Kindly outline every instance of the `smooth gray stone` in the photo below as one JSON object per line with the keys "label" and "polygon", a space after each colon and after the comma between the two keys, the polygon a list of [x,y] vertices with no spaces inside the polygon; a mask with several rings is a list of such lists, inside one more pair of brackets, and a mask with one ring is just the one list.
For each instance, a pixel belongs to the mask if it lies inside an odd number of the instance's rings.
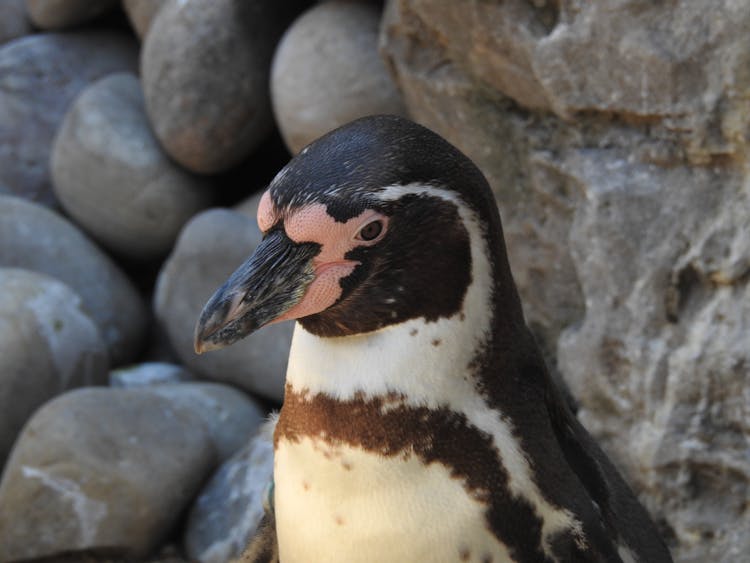
{"label": "smooth gray stone", "polygon": [[269,486],[273,478],[273,436],[274,422],[268,422],[262,426],[257,435],[241,450],[219,468],[204,488],[193,505],[188,520],[184,537],[185,546],[188,556],[202,563],[223,563],[241,555],[256,531],[264,512],[264,503],[269,493]]}
{"label": "smooth gray stone", "polygon": [[27,35],[33,32],[30,20],[28,19],[25,6],[25,0],[3,0],[0,4],[0,45],[13,39]]}
{"label": "smooth gray stone", "polygon": [[47,274],[64,282],[80,295],[85,310],[97,324],[110,352],[113,366],[132,362],[140,352],[146,332],[147,310],[139,294],[120,269],[73,225],[51,210],[21,198],[0,195],[0,266],[25,268]]}
{"label": "smooth gray stone", "polygon": [[204,305],[213,293],[227,278],[254,250],[262,236],[255,220],[237,212],[221,209],[212,209],[195,216],[183,229],[172,253],[160,271],[154,298],[154,308],[157,319],[163,326],[180,361],[193,372],[211,380],[230,384],[278,402],[282,399],[287,362],[293,326],[293,322],[284,322],[266,327],[227,348],[198,355],[194,351],[193,337],[195,325]]}
{"label": "smooth gray stone", "polygon": [[148,31],[153,20],[156,16],[161,8],[167,3],[167,0],[123,0],[123,7],[131,23],[139,38],[143,39]]}
{"label": "smooth gray stone", "polygon": [[208,205],[213,195],[206,180],[191,175],[176,165],[161,148],[153,134],[146,114],[139,79],[131,73],[114,73],[88,86],[74,101],[65,117],[54,142],[51,165],[55,192],[64,208],[74,220],[102,245],[119,255],[143,260],[161,258],[170,250],[181,228],[188,219]]}
{"label": "smooth gray stone", "polygon": [[271,78],[271,91],[274,114],[285,142],[291,152],[296,153],[312,141],[324,134],[359,117],[376,114],[407,114],[399,92],[378,52],[378,31],[380,19],[380,8],[373,4],[337,0],[317,4],[301,15],[285,33],[274,55]]}
{"label": "smooth gray stone", "polygon": [[181,383],[193,380],[194,376],[185,368],[179,365],[162,362],[148,362],[127,366],[111,371],[109,375],[109,386],[117,388],[133,388],[174,383]]}
{"label": "smooth gray stone", "polygon": [[51,206],[56,206],[56,200],[52,192],[49,171],[49,162],[53,138],[69,104],[87,84],[105,75],[119,71],[137,71],[138,49],[137,42],[126,34],[110,31],[81,31],[74,33],[49,33],[28,35],[0,46],[0,182],[14,194]]}
{"label": "smooth gray stone", "polygon": [[263,419],[264,411],[261,405],[242,392],[227,385],[205,382],[186,382],[188,383],[166,384],[149,386],[142,389],[168,399],[177,405],[185,408],[198,415],[203,421],[211,436],[216,449],[219,461],[223,462],[248,442],[255,433]]}
{"label": "smooth gray stone", "polygon": [[107,550],[132,558],[142,558],[157,548],[174,526],[216,461],[214,445],[201,417],[167,399],[141,389],[90,388],[67,393],[48,403],[34,415],[18,439],[0,484],[0,561],[53,557],[64,553],[89,550]]}
{"label": "smooth gray stone", "polygon": [[26,0],[26,5],[30,19],[38,28],[49,30],[56,30],[74,27],[95,19],[113,9],[117,4],[117,0]]}
{"label": "smooth gray stone", "polygon": [[87,385],[105,384],[110,354],[97,326],[84,310],[81,298],[59,280],[33,271],[11,268],[0,268],[0,470],[19,432],[35,410],[48,400],[69,389]]}
{"label": "smooth gray stone", "polygon": [[167,152],[178,162],[189,170],[201,173],[214,173],[228,169],[248,156],[272,130],[273,122],[269,96],[270,65],[275,45],[287,24],[298,11],[297,2],[222,0],[180,0],[167,3],[152,22],[144,41],[141,62],[141,74],[148,113],[156,135]]}

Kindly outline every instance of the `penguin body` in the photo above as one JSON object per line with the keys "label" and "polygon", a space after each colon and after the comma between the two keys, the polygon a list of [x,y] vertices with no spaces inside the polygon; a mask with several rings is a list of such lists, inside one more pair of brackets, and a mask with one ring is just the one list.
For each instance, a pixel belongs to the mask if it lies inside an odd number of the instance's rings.
{"label": "penguin body", "polygon": [[479,562],[672,561],[647,514],[617,472],[576,419],[552,381],[526,325],[506,257],[499,215],[487,181],[466,157],[434,133],[399,117],[380,116],[360,119],[319,139],[294,158],[272,183],[261,201],[258,220],[265,237],[261,247],[209,301],[196,330],[196,350],[224,346],[267,323],[292,318],[298,320],[291,348],[284,403],[275,432],[275,528],[280,562],[475,561]]}

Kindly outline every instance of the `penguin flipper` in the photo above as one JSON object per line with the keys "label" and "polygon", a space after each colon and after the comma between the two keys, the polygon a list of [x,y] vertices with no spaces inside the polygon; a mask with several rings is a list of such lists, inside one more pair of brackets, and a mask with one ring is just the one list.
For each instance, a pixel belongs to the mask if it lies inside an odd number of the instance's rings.
{"label": "penguin flipper", "polygon": [[620,473],[570,409],[559,388],[549,385],[550,395],[547,399],[547,407],[557,440],[567,463],[577,476],[589,496],[599,508],[602,520],[610,538],[619,538],[635,560],[651,563],[673,563],[668,549],[647,512]]}
{"label": "penguin flipper", "polygon": [[275,509],[274,505],[275,483],[273,476],[273,437],[278,418],[278,412],[272,412],[266,422],[262,424],[256,436],[257,443],[256,448],[258,454],[255,478],[262,484],[264,474],[268,474],[268,480],[262,496],[263,502],[263,515],[257,527],[256,532],[239,558],[234,559],[231,563],[279,563],[278,543],[275,524]]}
{"label": "penguin flipper", "polygon": [[267,510],[258,527],[258,530],[246,549],[240,557],[234,563],[279,563],[279,556],[278,543],[275,525],[275,519],[272,510]]}

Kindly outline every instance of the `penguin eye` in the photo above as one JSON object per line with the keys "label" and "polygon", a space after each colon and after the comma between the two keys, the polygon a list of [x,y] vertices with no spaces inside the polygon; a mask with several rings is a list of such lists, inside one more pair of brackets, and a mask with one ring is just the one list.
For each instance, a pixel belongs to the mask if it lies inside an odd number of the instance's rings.
{"label": "penguin eye", "polygon": [[356,237],[357,238],[364,241],[371,241],[377,238],[381,233],[383,229],[383,223],[379,220],[375,220],[365,225],[359,232]]}

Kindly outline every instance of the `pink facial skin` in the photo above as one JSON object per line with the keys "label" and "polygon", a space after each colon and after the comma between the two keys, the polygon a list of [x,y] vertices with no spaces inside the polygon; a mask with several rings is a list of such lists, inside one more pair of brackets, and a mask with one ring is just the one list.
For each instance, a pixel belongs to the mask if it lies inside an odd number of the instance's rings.
{"label": "pink facial skin", "polygon": [[277,219],[277,215],[271,198],[270,191],[266,190],[263,194],[259,203],[257,214],[257,222],[260,229],[264,233],[270,229],[275,223]]}
{"label": "pink facial skin", "polygon": [[[369,209],[343,223],[338,222],[328,214],[325,205],[316,203],[304,207],[284,217],[284,226],[287,236],[295,242],[314,242],[321,245],[321,253],[312,260],[316,275],[301,301],[271,323],[300,318],[321,312],[334,304],[341,296],[340,280],[351,274],[358,262],[345,259],[345,255],[354,248],[361,246],[370,246],[380,241],[387,231],[388,217],[374,210]],[[258,224],[261,230],[265,232],[275,224],[280,215],[274,207],[268,190],[262,197],[258,209]],[[375,239],[366,242],[358,237],[361,228],[376,220],[380,220],[383,225],[381,232]]]}

